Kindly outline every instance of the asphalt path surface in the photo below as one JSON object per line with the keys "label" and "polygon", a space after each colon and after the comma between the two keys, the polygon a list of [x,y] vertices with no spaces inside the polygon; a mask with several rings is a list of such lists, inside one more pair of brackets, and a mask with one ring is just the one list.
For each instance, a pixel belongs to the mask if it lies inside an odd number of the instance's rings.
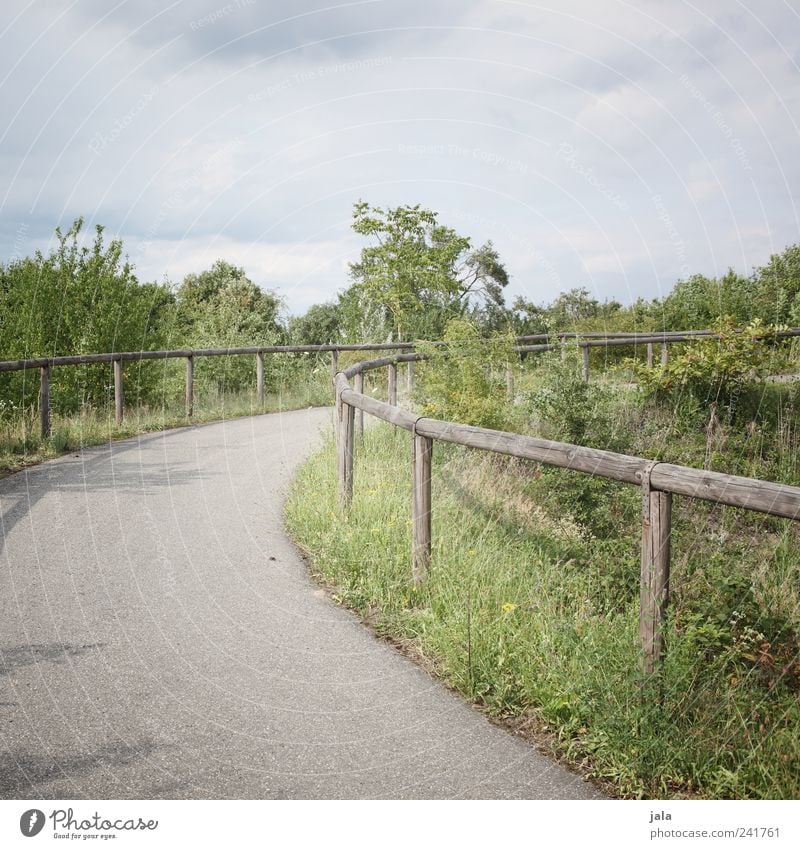
{"label": "asphalt path surface", "polygon": [[598,791],[518,738],[497,727],[369,631],[316,587],[282,527],[282,504],[294,470],[331,426],[331,410],[314,409],[243,419],[147,435],[60,458],[0,480],[0,799],[354,798],[597,798]]}

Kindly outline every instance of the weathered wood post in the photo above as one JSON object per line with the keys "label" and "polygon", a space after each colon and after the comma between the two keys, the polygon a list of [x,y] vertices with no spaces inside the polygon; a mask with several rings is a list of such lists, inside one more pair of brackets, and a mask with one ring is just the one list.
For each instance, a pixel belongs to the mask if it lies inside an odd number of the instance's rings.
{"label": "weathered wood post", "polygon": [[186,417],[193,417],[194,380],[193,375],[194,371],[193,367],[194,363],[194,357],[189,355],[186,359],[185,399]]}
{"label": "weathered wood post", "polygon": [[397,405],[397,365],[393,363],[388,366],[388,403],[393,406]]}
{"label": "weathered wood post", "polygon": [[643,507],[640,598],[640,624],[641,668],[644,675],[649,676],[656,670],[663,657],[665,616],[669,599],[672,494],[649,489],[649,472],[643,488]]}
{"label": "weathered wood post", "polygon": [[263,407],[265,400],[264,360],[264,356],[263,352],[256,352],[257,391],[258,403]]}
{"label": "weathered wood post", "polygon": [[432,453],[433,439],[417,434],[415,430],[412,434],[412,571],[413,583],[417,586],[421,585],[429,575],[431,560],[431,512],[432,508],[431,489]]}
{"label": "weathered wood post", "polygon": [[506,363],[506,398],[509,403],[513,402],[514,398],[514,375],[511,363]]}
{"label": "weathered wood post", "polygon": [[339,370],[338,365],[338,350],[333,350],[331,353],[331,378],[333,383],[335,383],[336,374],[337,374]]}
{"label": "weathered wood post", "polygon": [[44,366],[40,368],[40,391],[39,395],[40,417],[40,426],[41,438],[45,439],[50,436],[51,432],[50,399],[50,366]]}
{"label": "weathered wood post", "polygon": [[347,509],[351,506],[353,491],[353,467],[354,445],[354,418],[355,408],[340,399],[341,420],[339,426],[339,492],[340,504],[343,509]]}
{"label": "weathered wood post", "polygon": [[[364,411],[358,408],[356,416],[356,431],[359,437],[363,438],[364,428]],[[354,390],[356,393],[363,394],[364,382],[364,376],[362,372],[358,372],[355,376],[354,381]]]}
{"label": "weathered wood post", "polygon": [[115,419],[117,426],[123,422],[124,405],[123,367],[121,359],[115,359],[113,362],[114,386],[115,406]]}
{"label": "weathered wood post", "polygon": [[410,398],[413,392],[414,364],[413,360],[407,363],[406,386],[407,396]]}
{"label": "weathered wood post", "polygon": [[563,362],[566,357],[566,338],[563,336],[559,337],[560,341],[560,357]]}
{"label": "weathered wood post", "polygon": [[647,346],[647,367],[652,369],[653,365],[653,354],[654,356],[653,343],[648,341]]}
{"label": "weathered wood post", "polygon": [[661,343],[661,366],[663,367],[667,365],[669,356],[668,351],[668,343],[665,341]]}
{"label": "weathered wood post", "polygon": [[585,382],[588,382],[589,378],[589,347],[585,344],[581,344],[582,358],[582,377]]}

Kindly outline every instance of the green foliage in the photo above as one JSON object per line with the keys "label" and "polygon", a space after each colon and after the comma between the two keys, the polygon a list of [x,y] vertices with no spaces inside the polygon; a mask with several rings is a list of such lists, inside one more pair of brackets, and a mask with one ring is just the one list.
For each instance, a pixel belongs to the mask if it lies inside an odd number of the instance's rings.
{"label": "green foliage", "polygon": [[[282,344],[285,340],[279,317],[281,302],[274,292],[262,290],[247,277],[243,268],[236,267],[223,260],[218,260],[211,268],[199,274],[188,274],[176,292],[176,309],[174,339],[179,346],[198,349],[207,348],[227,348]],[[238,391],[253,384],[255,371],[253,358],[220,357],[199,359],[195,364],[195,375],[199,392]],[[269,373],[270,380],[274,379],[274,373]]]}
{"label": "green foliage", "polygon": [[[78,218],[66,233],[56,229],[57,245],[47,256],[37,251],[34,257],[16,260],[0,268],[0,359],[11,359],[99,352],[134,351],[159,347],[166,337],[173,298],[165,284],[140,284],[122,253],[122,244],[118,239],[105,244],[102,226],[97,226],[91,247],[81,243],[83,220]],[[110,390],[110,368],[106,366],[55,369],[52,378],[52,402],[56,410],[72,411],[84,404],[105,404]],[[36,404],[36,382],[20,372],[0,376],[0,396],[13,400],[19,407]],[[143,365],[129,371],[128,389],[132,396],[148,394],[158,384],[158,368]]]}
{"label": "green foliage", "polygon": [[302,345],[325,345],[338,342],[342,331],[342,318],[340,306],[333,303],[313,304],[303,316],[293,317],[289,323],[289,336],[291,344]]}
{"label": "green foliage", "polygon": [[704,406],[713,403],[730,413],[733,405],[747,389],[755,387],[765,374],[768,350],[762,339],[773,331],[757,320],[738,330],[729,318],[714,327],[720,338],[699,339],[678,350],[674,347],[667,364],[650,367],[639,365],[637,370],[640,384],[647,394],[666,400],[690,399]]}
{"label": "green foliage", "polygon": [[403,206],[385,210],[359,201],[354,208],[353,230],[359,234],[375,240],[377,244],[364,247],[358,262],[351,264],[350,271],[353,286],[341,303],[351,320],[358,314],[373,314],[373,332],[382,335],[393,333],[398,338],[440,339],[447,320],[468,314],[490,326],[499,324],[504,318],[503,289],[508,283],[508,275],[490,241],[475,251],[471,249],[470,240],[438,222],[436,213],[418,206]]}
{"label": "green foliage", "polygon": [[420,351],[429,357],[420,367],[420,382],[426,401],[423,408],[426,415],[494,429],[507,429],[513,425],[514,415],[511,407],[505,403],[505,368],[512,360],[511,348],[514,340],[507,334],[485,339],[474,322],[466,319],[455,319],[448,322],[444,335],[444,345],[420,344]]}
{"label": "green foliage", "polygon": [[614,431],[609,422],[608,414],[611,398],[609,390],[596,382],[587,382],[582,377],[580,357],[576,348],[569,347],[565,350],[563,360],[559,351],[550,351],[538,357],[535,362],[534,388],[524,394],[524,404],[531,418],[531,424],[537,433],[546,438],[600,448],[614,450]]}

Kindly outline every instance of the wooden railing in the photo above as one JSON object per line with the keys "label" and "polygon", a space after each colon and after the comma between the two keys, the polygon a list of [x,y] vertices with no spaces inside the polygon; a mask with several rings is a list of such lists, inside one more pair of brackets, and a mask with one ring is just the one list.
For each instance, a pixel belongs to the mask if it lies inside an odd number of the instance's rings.
{"label": "wooden railing", "polygon": [[[354,441],[357,430],[356,411],[360,419],[358,431],[363,432],[363,412],[411,432],[412,481],[411,568],[412,579],[417,585],[425,581],[431,567],[432,525],[431,479],[433,442],[437,440],[507,455],[639,486],[642,494],[640,601],[640,642],[642,671],[649,676],[657,669],[664,653],[664,621],[669,598],[672,496],[676,494],[796,520],[800,518],[800,488],[755,479],[702,470],[643,458],[420,416],[396,406],[396,365],[408,362],[410,383],[412,365],[424,355],[413,353],[361,362],[335,374],[339,497],[343,509],[348,510],[353,495]],[[389,402],[381,401],[363,394],[363,374],[382,367],[389,368]]]}
{"label": "wooden railing", "polygon": [[[55,367],[105,363],[112,364],[113,373],[115,420],[120,425],[124,417],[124,362],[181,358],[186,360],[185,401],[186,415],[192,417],[194,404],[194,358],[206,357],[256,355],[256,387],[259,401],[263,403],[265,390],[264,354],[277,353],[330,353],[332,380],[338,371],[338,352],[343,351],[386,351],[413,350],[414,342],[265,346],[212,349],[192,349],[99,353],[43,358],[32,358],[0,362],[0,373],[38,368],[40,375],[39,408],[40,412],[40,432],[43,439],[51,433],[50,370]],[[672,343],[689,342],[698,337],[713,337],[717,335],[713,330],[691,330],[645,334],[628,332],[606,333],[599,332],[542,334],[517,337],[513,353],[530,353],[548,351],[560,344],[563,355],[566,346],[571,340],[581,348],[584,380],[589,380],[589,349],[593,347],[646,344],[648,366],[653,364],[653,344],[660,343],[662,347],[661,358],[662,365],[668,362],[667,346]],[[800,335],[800,327],[771,333],[765,338],[786,338]],[[396,398],[396,374],[389,364],[389,398]],[[513,395],[513,372],[509,366],[506,373],[508,395]]]}
{"label": "wooden railing", "polygon": [[40,412],[40,430],[42,438],[49,437],[51,430],[50,397],[50,372],[52,368],[88,364],[111,363],[113,370],[115,416],[117,424],[121,424],[124,416],[124,392],[123,363],[131,361],[178,359],[186,359],[185,404],[187,416],[192,417],[194,402],[194,359],[200,357],[256,355],[256,385],[259,402],[263,403],[265,395],[265,382],[264,355],[279,353],[331,353],[331,376],[333,380],[338,370],[338,354],[342,351],[382,351],[412,349],[413,343],[406,342],[379,344],[303,345],[244,347],[220,349],[188,349],[88,354],[47,358],[35,358],[0,362],[0,373],[38,369],[40,374],[39,408]]}
{"label": "wooden railing", "polygon": [[[560,333],[554,334],[564,356],[567,344],[571,341],[580,348],[582,360],[582,376],[585,381],[589,380],[590,363],[589,354],[591,348],[646,345],[646,357],[648,367],[652,367],[654,362],[654,345],[661,344],[661,365],[666,366],[669,357],[668,345],[678,343],[687,343],[701,339],[719,338],[719,334],[712,330],[688,330],[645,333]],[[531,353],[547,351],[557,347],[548,336],[536,335],[517,337],[518,346],[513,349],[515,353]],[[795,327],[780,331],[764,333],[763,340],[792,338],[800,336],[800,328]]]}
{"label": "wooden railing", "polygon": [[[407,387],[410,394],[414,364],[424,356],[413,352],[364,361],[339,372],[337,355],[342,351],[401,351],[415,348],[411,341],[380,344],[262,346],[219,349],[188,349],[90,354],[0,362],[0,373],[38,368],[40,375],[40,412],[42,437],[50,435],[50,370],[55,367],[107,363],[113,367],[116,421],[122,423],[124,412],[123,363],[135,360],[186,359],[186,413],[192,415],[194,398],[194,358],[203,357],[254,355],[256,359],[256,381],[259,400],[264,400],[265,372],[264,354],[287,353],[331,353],[331,372],[336,394],[336,426],[341,504],[347,509],[352,498],[354,443],[356,431],[363,433],[364,412],[411,432],[413,479],[412,516],[412,578],[419,584],[429,573],[431,556],[431,465],[433,442],[437,440],[504,454],[640,486],[643,492],[640,621],[643,671],[652,673],[663,653],[663,624],[669,593],[672,494],[676,494],[792,519],[800,519],[800,488],[654,461],[642,458],[419,416],[397,406],[397,365],[407,363]],[[544,351],[573,342],[583,351],[583,377],[588,380],[589,348],[646,344],[651,364],[653,344],[662,344],[662,362],[666,362],[667,345],[717,335],[709,330],[646,334],[556,334],[558,342],[547,336],[518,336],[515,353]],[[364,373],[384,367],[388,370],[388,403],[363,394]],[[800,336],[800,327],[765,335],[768,339]],[[507,372],[507,392],[513,396],[513,374],[510,367]]]}

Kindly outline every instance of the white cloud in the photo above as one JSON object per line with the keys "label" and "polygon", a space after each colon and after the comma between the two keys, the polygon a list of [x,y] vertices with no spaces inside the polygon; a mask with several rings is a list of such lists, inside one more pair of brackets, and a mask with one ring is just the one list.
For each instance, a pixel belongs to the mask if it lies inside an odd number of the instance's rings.
{"label": "white cloud", "polygon": [[[340,6],[285,2],[244,4],[206,26],[190,26],[223,4],[193,2],[108,5],[94,2],[67,7],[57,24],[48,6],[16,4],[21,13],[0,42],[0,92],[7,121],[0,160],[7,181],[0,189],[0,257],[12,254],[22,228],[30,245],[45,241],[54,226],[79,214],[121,233],[144,278],[179,277],[225,255],[266,285],[280,286],[293,311],[346,285],[343,263],[357,255],[359,242],[349,230],[351,205],[359,197],[380,205],[421,202],[479,243],[492,237],[511,271],[514,291],[545,299],[557,287],[584,285],[623,300],[667,288],[685,265],[705,273],[755,265],[796,239],[800,220],[792,189],[799,183],[796,13],[779,4],[749,9],[715,0],[696,8],[682,4],[566,1],[551,9],[524,2],[430,0],[408,3],[373,2]],[[566,143],[576,151],[570,163],[559,152]]]}

